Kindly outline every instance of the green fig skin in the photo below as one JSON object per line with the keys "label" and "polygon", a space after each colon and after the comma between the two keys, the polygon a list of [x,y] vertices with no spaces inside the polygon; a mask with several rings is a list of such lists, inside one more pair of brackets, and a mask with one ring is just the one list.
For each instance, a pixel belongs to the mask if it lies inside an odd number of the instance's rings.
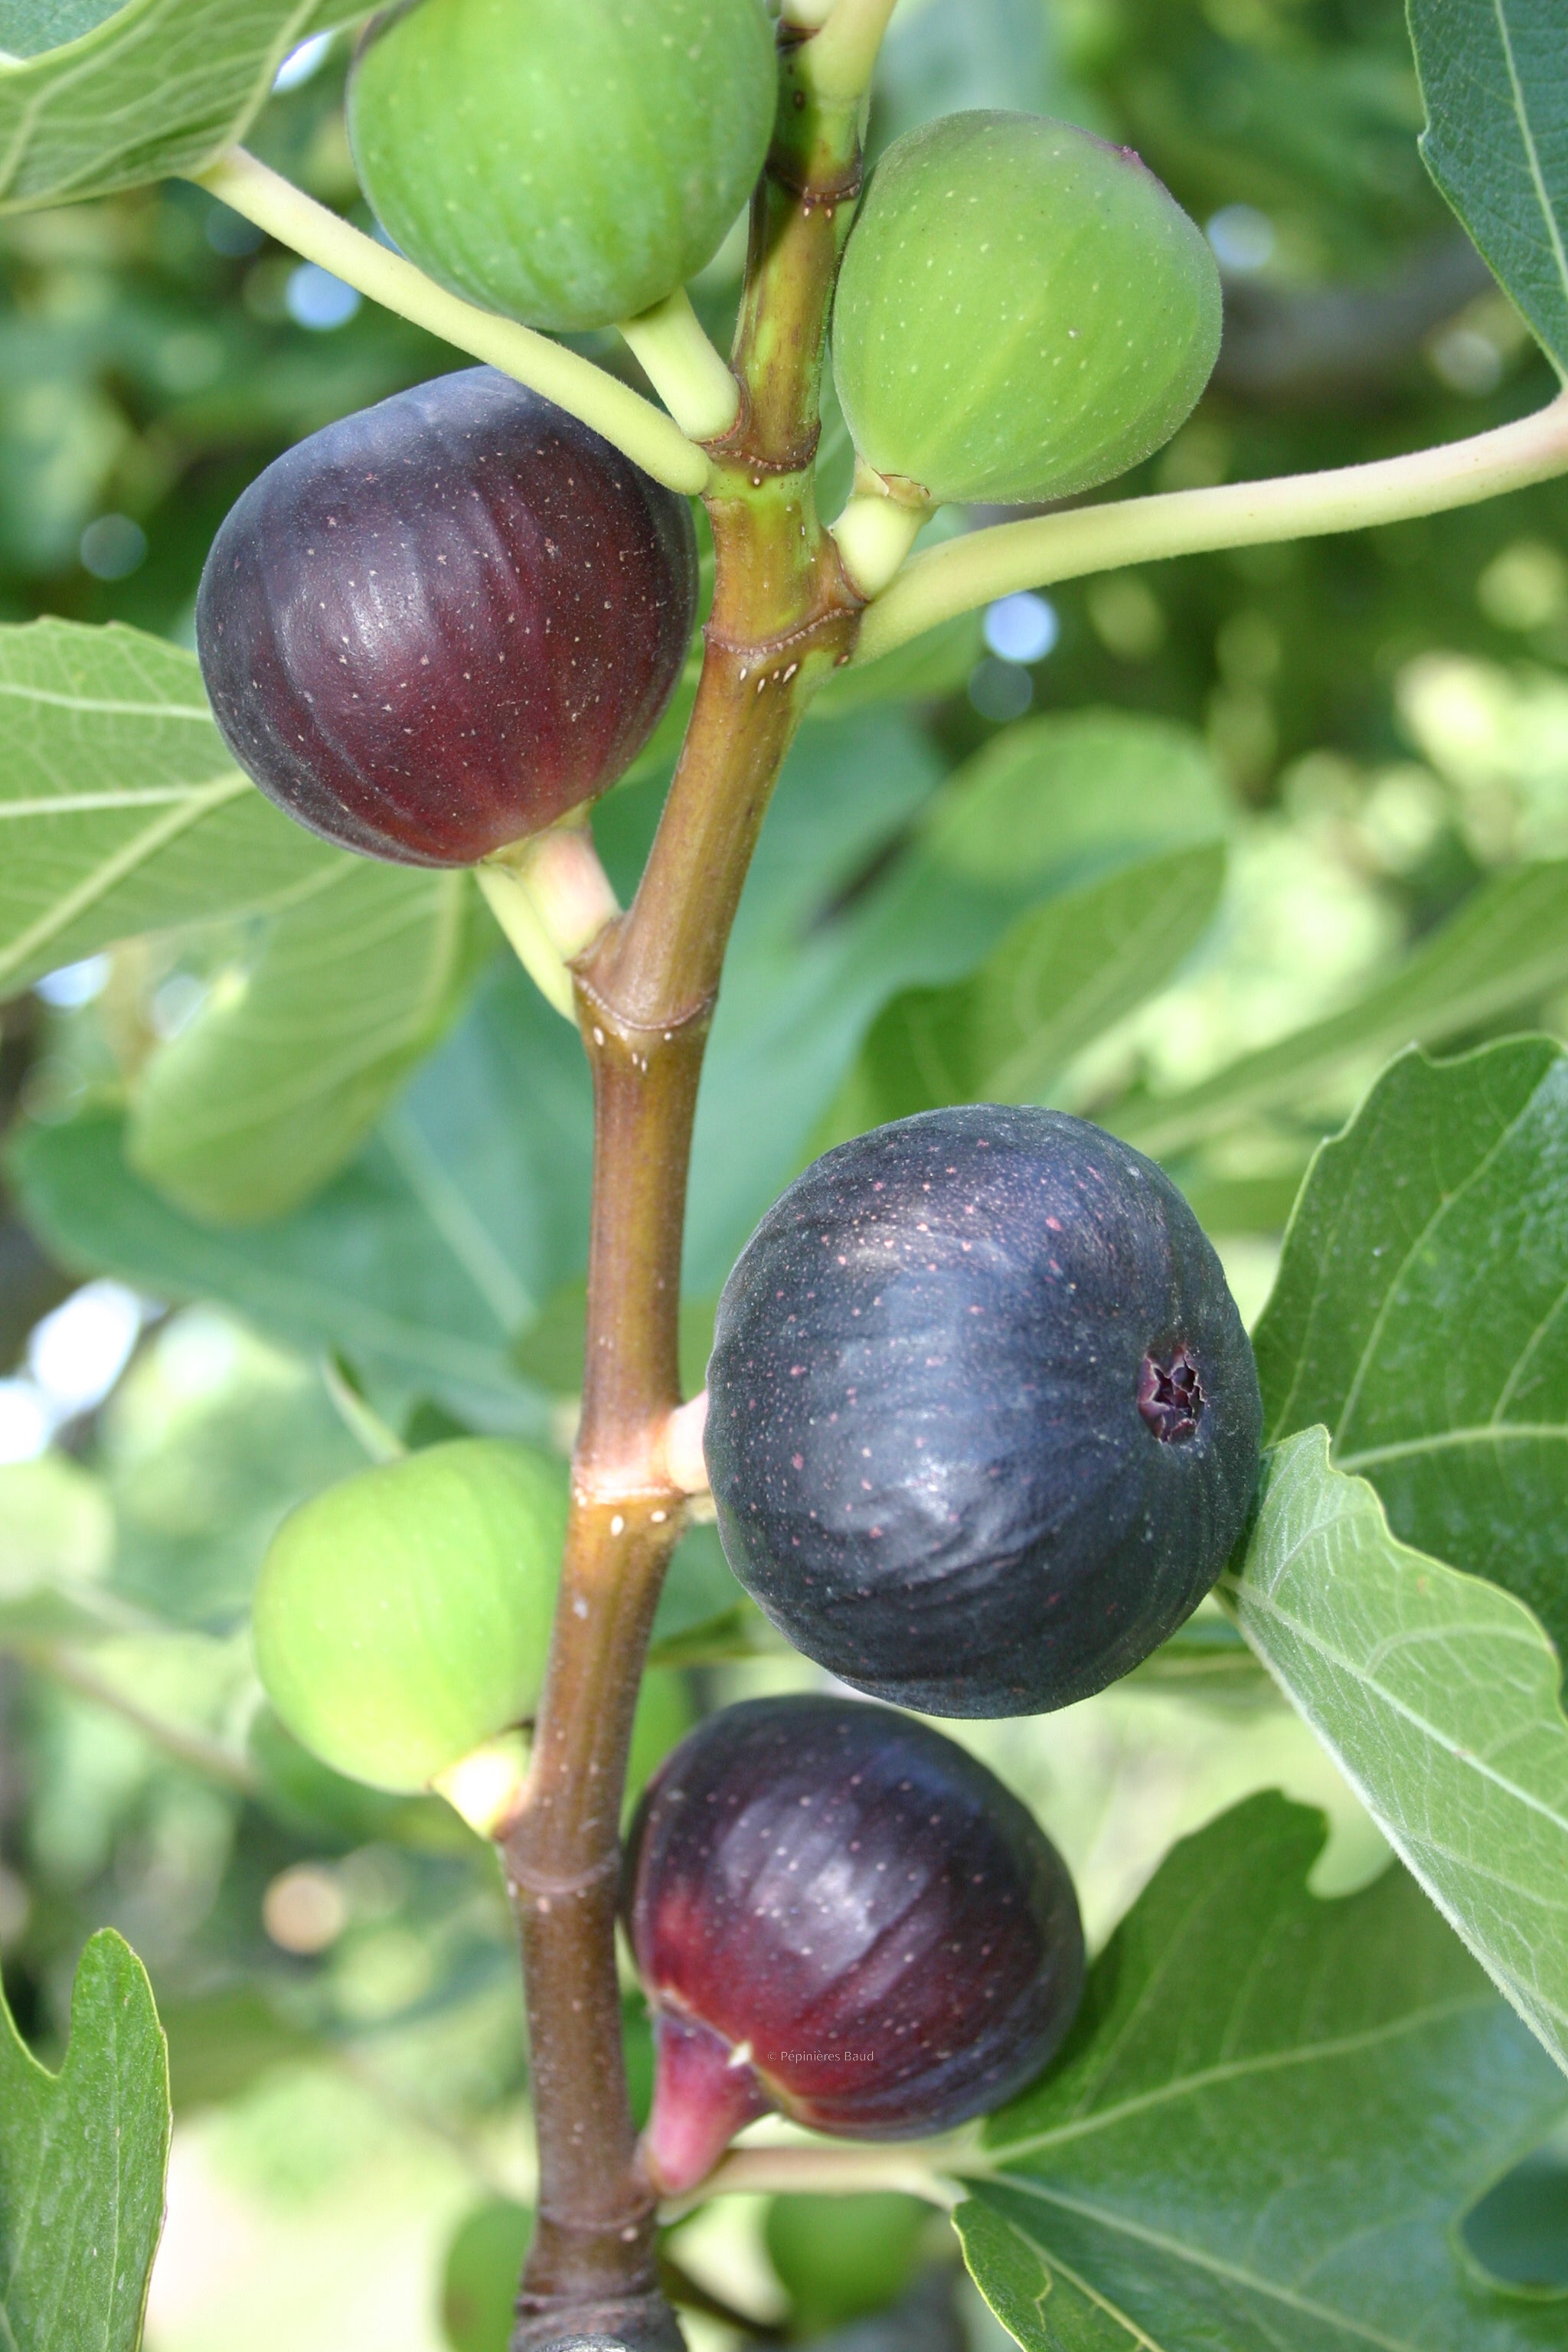
{"label": "green fig skin", "polygon": [[482,1743],[532,1715],[542,1686],[565,1526],[565,1482],[560,1466],[519,1444],[464,1438],[367,1470],[300,1505],[281,1525],[266,1557],[256,1597],[253,1634],[259,1676],[279,1717],[300,1743],[340,1773],[384,1790],[414,1792]]}
{"label": "green fig skin", "polygon": [[1222,303],[1217,268],[1204,235],[1136,155],[1049,118],[977,110],[942,118],[900,139],[880,160],[848,242],[834,316],[834,377],[858,456],[877,473],[919,485],[933,502],[1032,503],[1070,496],[1127,470],[1167,440],[1196,404],[1218,354]]}
{"label": "green fig skin", "polygon": [[762,0],[423,0],[374,21],[353,70],[348,103],[349,134],[362,186],[380,222],[406,255],[443,285],[486,307],[552,332],[595,329],[637,314],[673,293],[710,259],[747,199],[765,158],[775,110],[777,71],[773,31]]}

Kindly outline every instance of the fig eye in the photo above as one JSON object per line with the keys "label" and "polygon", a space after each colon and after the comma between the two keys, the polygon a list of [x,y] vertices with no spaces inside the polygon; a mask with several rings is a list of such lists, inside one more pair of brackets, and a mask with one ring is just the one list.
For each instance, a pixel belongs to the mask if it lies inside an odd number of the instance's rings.
{"label": "fig eye", "polygon": [[1206,1402],[1196,1365],[1184,1347],[1179,1344],[1163,1357],[1152,1349],[1145,1352],[1141,1369],[1138,1391],[1139,1412],[1154,1436],[1163,1443],[1179,1443],[1195,1434]]}

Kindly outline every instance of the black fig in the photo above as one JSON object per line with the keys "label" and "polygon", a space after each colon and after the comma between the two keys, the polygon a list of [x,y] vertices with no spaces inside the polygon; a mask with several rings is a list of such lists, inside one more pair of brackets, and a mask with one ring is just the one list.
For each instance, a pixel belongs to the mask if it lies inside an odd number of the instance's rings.
{"label": "black fig", "polygon": [[795,1645],[854,1686],[929,1713],[975,1717],[1047,1711],[1087,1696],[1130,1671],[1174,1631],[1215,1581],[1243,1524],[1255,1485],[1262,1412],[1253,1353],[1215,1254],[1181,1194],[1153,1162],[1086,1122],[1048,1110],[981,1105],[929,1112],[873,1130],[820,1158],[772,1207],[734,1266],[719,1304],[704,1446],[724,1549],[734,1572]]}
{"label": "black fig", "polygon": [[616,782],[648,738],[681,671],[696,613],[697,565],[691,509],[579,420],[494,370],[480,367],[441,376],[324,428],[286,453],[248,487],[219,529],[204,572],[197,604],[197,647],[216,720],[236,759],[267,794],[309,828],[346,848],[402,863],[468,865],[545,825]]}
{"label": "black fig", "polygon": [[796,1696],[744,1703],[709,1717],[670,1755],[646,1793],[628,1840],[624,1898],[628,1935],[656,2015],[657,2081],[644,2154],[664,2191],[678,2194],[703,2177],[742,2125],[772,2107],[825,2133],[879,2139],[929,2135],[997,2106],[1043,2069],[1068,2029],[1082,1989],[1083,1939],[1067,1866],[1029,1813],[985,1767],[928,1726],[858,1701]]}

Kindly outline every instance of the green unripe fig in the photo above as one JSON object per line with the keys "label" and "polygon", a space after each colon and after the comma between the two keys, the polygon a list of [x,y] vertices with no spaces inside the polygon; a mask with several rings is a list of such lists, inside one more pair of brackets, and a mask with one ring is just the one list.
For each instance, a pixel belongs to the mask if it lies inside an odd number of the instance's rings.
{"label": "green unripe fig", "polygon": [[565,1525],[565,1483],[559,1466],[518,1444],[466,1438],[431,1447],[361,1474],[300,1505],[282,1524],[266,1557],[256,1597],[253,1633],[260,1678],[279,1717],[303,1746],[338,1771],[383,1790],[416,1791],[483,1743],[532,1714],[542,1685]]}
{"label": "green unripe fig", "polygon": [[849,239],[836,298],[834,379],[859,458],[881,477],[916,485],[933,501],[1034,502],[1068,496],[1126,470],[1170,437],[1197,401],[1218,353],[1222,298],[1216,266],[1204,236],[1136,155],[1052,119],[977,110],[945,117],[905,135],[880,160]]}
{"label": "green unripe fig", "polygon": [[590,330],[633,316],[668,297],[711,258],[744,203],[766,157],[776,100],[774,37],[760,0],[419,0],[373,22],[350,80],[347,123],[360,180],[373,209],[395,243],[434,278],[477,302],[551,331]]}

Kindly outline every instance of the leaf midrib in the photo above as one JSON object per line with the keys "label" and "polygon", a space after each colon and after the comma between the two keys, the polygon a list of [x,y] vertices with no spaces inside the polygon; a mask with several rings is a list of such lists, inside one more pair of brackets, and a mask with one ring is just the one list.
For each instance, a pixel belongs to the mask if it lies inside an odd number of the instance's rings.
{"label": "leaf midrib", "polygon": [[[1258,1583],[1227,1575],[1220,1580],[1225,1591],[1237,1601],[1266,1612],[1306,1647],[1360,1685],[1455,1762],[1467,1766],[1563,1834],[1568,1834],[1568,1820],[1540,1798],[1495,1769],[1473,1749],[1468,1749],[1395,1695],[1362,1663],[1342,1653],[1281,1606]],[[1281,1560],[1281,1573],[1292,1564],[1302,1546],[1297,1545]],[[1514,1887],[1510,1890],[1534,1901],[1540,1896],[1529,1888]],[[1476,1579],[1479,1587],[1500,1594],[1502,1589]],[[1488,1629],[1493,1639],[1510,1638],[1500,1627]],[[1324,1532],[1321,1522],[1310,1530],[1314,1536]],[[1521,1628],[1521,1642],[1529,1638]]]}
{"label": "leaf midrib", "polygon": [[1503,0],[1493,0],[1493,11],[1509,79],[1515,112],[1533,187],[1545,225],[1563,291],[1568,298],[1568,257],[1544,178],[1521,83],[1519,76]]}
{"label": "leaf midrib", "polygon": [[[1177,2263],[1223,2280],[1240,2290],[1329,2326],[1381,2352],[1425,2352],[1414,2337],[1394,2338],[1342,2311],[1252,2273],[1219,2256],[1184,2245],[1161,2231],[1022,2176],[1008,2176],[1000,2182],[1013,2191],[1137,2242]],[[1047,2246],[1036,2249],[1049,2262],[1056,2260]]]}
{"label": "leaf midrib", "polygon": [[1354,1453],[1334,1454],[1334,1466],[1348,1475],[1362,1473],[1370,1465],[1475,1445],[1517,1443],[1568,1443],[1568,1425],[1529,1423],[1488,1422],[1366,1448]]}
{"label": "leaf midrib", "polygon": [[1129,2119],[1219,2085],[1279,2072],[1294,2066],[1331,2062],[1375,2049],[1436,2023],[1489,2005],[1489,1996],[1480,1993],[1454,1997],[1375,2028],[1301,2047],[1216,2064],[1176,2079],[1156,2090],[1121,2101],[1115,2105],[997,2150],[996,2178],[1007,2177],[1005,2168],[1024,2158],[1046,2149],[1068,2147]]}
{"label": "leaf midrib", "polygon": [[26,930],[12,940],[0,958],[0,981],[22,966],[33,953],[64,931],[76,918],[100,901],[142,862],[216,809],[254,790],[247,778],[237,772],[225,780],[190,794],[184,803],[174,805],[164,818],[132,835],[113,855],[88,873],[79,883]]}

